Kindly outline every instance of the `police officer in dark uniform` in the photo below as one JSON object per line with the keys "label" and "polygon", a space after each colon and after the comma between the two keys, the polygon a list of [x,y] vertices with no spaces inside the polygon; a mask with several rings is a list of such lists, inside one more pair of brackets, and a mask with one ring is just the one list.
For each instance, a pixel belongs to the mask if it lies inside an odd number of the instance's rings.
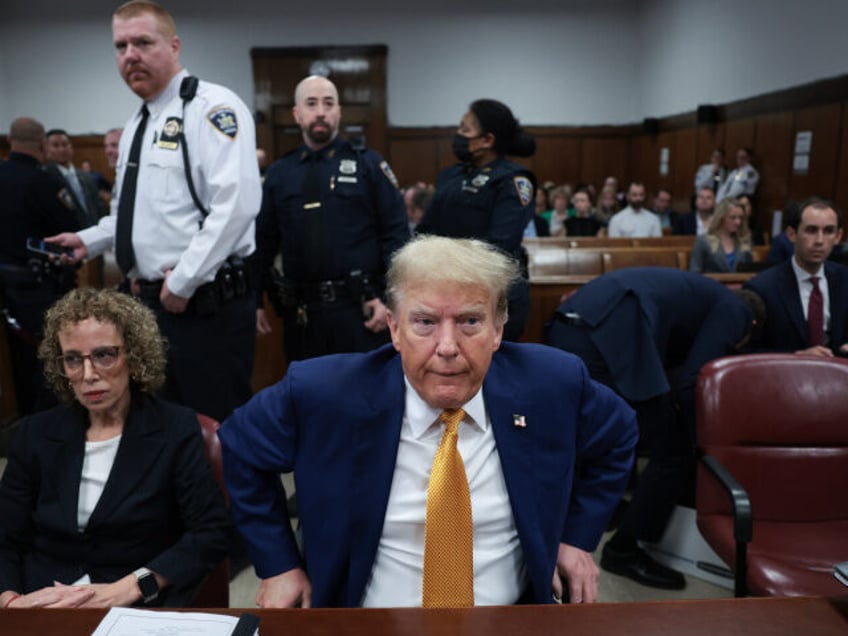
{"label": "police officer in dark uniform", "polygon": [[[535,152],[535,139],[523,130],[507,106],[495,100],[481,99],[471,103],[469,111],[463,117],[453,143],[453,150],[460,163],[441,172],[437,180],[435,197],[417,229],[418,233],[439,235],[458,238],[476,238],[488,241],[522,262],[526,257],[521,245],[524,229],[534,214],[536,179],[531,171],[506,159],[504,155],[529,156]],[[525,278],[511,287],[509,294],[509,319],[504,329],[504,339],[517,340],[523,331],[530,312],[529,284]]]}
{"label": "police officer in dark uniform", "polygon": [[39,122],[30,118],[18,118],[12,122],[8,137],[11,149],[9,160],[0,164],[0,238],[0,286],[3,306],[7,315],[6,326],[19,413],[25,414],[53,405],[55,400],[44,385],[36,354],[36,346],[41,334],[44,311],[76,283],[74,269],[52,265],[46,255],[39,256],[27,248],[28,239],[78,229],[73,201],[69,192],[58,178],[44,171],[41,166],[45,148],[45,130]]}
{"label": "police officer in dark uniform", "polygon": [[[409,237],[404,204],[393,172],[379,155],[338,138],[341,113],[336,87],[325,77],[311,76],[300,82],[295,91],[294,119],[302,130],[304,145],[275,162],[268,170],[263,188],[263,202],[257,222],[257,247],[256,266],[266,291],[284,319],[284,347],[288,362],[331,353],[368,351],[389,341],[385,306],[381,299],[384,289],[384,274],[391,256]],[[272,264],[277,251],[282,251],[282,278],[273,273]],[[269,331],[263,309],[257,310],[257,330],[261,333]]]}

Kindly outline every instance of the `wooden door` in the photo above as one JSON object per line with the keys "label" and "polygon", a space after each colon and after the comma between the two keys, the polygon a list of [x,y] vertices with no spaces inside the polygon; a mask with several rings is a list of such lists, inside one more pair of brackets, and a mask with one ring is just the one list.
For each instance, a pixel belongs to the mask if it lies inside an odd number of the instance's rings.
{"label": "wooden door", "polygon": [[340,135],[345,138],[363,137],[367,146],[385,156],[387,148],[386,69],[387,47],[383,45],[347,46],[256,48],[251,50],[255,87],[255,102],[257,114],[257,144],[266,149],[271,159],[277,158],[302,144],[301,133],[292,116],[295,86],[308,75],[322,75],[333,81],[338,90],[342,111]]}

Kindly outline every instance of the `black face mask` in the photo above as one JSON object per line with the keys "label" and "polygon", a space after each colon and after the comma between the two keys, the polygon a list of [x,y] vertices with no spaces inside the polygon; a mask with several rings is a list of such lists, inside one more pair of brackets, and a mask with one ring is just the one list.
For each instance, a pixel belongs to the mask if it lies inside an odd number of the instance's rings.
{"label": "black face mask", "polygon": [[455,155],[458,160],[463,163],[469,163],[473,161],[473,153],[469,150],[469,145],[471,138],[465,136],[458,133],[456,133],[453,139],[452,148]]}

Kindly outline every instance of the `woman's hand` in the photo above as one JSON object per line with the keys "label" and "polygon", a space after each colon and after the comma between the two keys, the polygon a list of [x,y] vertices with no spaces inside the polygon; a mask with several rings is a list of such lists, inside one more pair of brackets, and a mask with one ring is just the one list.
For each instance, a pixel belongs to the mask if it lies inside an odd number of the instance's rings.
{"label": "woman's hand", "polygon": [[56,584],[33,592],[15,597],[4,606],[8,608],[33,608],[37,607],[50,608],[73,608],[83,606],[94,595],[94,591],[89,588],[92,586],[81,586]]}

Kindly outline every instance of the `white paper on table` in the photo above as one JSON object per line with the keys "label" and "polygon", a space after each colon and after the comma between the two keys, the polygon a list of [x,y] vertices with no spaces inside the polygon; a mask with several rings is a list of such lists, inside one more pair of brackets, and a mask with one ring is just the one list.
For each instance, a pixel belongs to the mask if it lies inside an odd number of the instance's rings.
{"label": "white paper on table", "polygon": [[[116,607],[110,609],[91,636],[230,636],[238,622],[238,617],[220,614],[196,612],[173,612]],[[255,633],[258,636],[258,628]]]}

